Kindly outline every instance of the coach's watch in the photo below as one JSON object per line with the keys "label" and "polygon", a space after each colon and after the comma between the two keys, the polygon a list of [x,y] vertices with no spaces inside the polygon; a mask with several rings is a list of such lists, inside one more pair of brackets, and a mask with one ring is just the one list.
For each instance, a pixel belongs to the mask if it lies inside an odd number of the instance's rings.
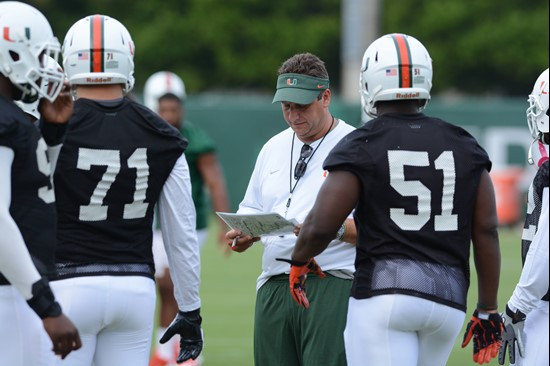
{"label": "coach's watch", "polygon": [[346,232],[346,225],[345,220],[344,222],[338,230],[336,235],[336,239],[342,241],[344,236]]}

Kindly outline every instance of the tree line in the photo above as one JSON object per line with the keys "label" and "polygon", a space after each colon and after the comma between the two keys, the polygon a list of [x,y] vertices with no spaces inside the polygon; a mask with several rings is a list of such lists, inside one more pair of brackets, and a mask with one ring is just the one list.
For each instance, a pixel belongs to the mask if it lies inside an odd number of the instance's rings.
{"label": "tree line", "polygon": [[[61,42],[69,27],[81,17],[98,13],[112,16],[126,25],[136,44],[135,64],[136,88],[140,90],[149,75],[161,69],[172,70],[183,78],[190,93],[217,90],[237,90],[271,92],[275,84],[275,74],[282,61],[295,53],[308,51],[316,54],[326,62],[333,86],[339,87],[340,54],[341,6],[340,0],[278,0],[174,0],[152,1],[118,0],[34,0],[30,2],[47,16]],[[470,94],[525,95],[529,92],[535,79],[548,64],[549,22],[547,0],[498,0],[476,1],[450,0],[380,0],[382,4],[380,18],[380,34],[395,32],[411,34],[423,42],[431,54],[434,66],[434,92],[453,91]]]}

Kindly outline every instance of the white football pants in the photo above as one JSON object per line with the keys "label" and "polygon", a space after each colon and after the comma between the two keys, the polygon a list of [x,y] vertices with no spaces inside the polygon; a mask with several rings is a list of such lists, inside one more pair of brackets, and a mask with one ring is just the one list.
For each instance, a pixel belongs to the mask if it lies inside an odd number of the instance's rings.
{"label": "white football pants", "polygon": [[537,307],[534,309],[527,315],[524,326],[524,345],[525,357],[523,358],[519,356],[519,352],[516,347],[516,361],[515,366],[548,366],[550,362],[549,351],[549,302],[547,301],[540,300]]}
{"label": "white football pants", "polygon": [[464,321],[465,313],[454,308],[428,300],[412,296],[397,294],[375,296],[371,298],[359,300],[350,297],[349,303],[346,327],[344,333],[345,346],[348,366],[380,365],[389,366],[444,366],[451,352],[457,336],[460,331]]}
{"label": "white football pants", "polygon": [[141,276],[86,276],[66,279],[51,282],[52,288],[65,313],[73,322],[79,331],[82,342],[82,348],[72,352],[63,360],[58,359],[56,365],[65,366],[92,366],[113,366],[129,365],[134,366],[148,366],[153,327],[156,295],[154,280]]}
{"label": "white football pants", "polygon": [[56,357],[52,350],[52,342],[43,327],[42,321],[30,307],[19,293],[13,286],[3,284],[0,288],[0,365],[19,366],[51,366],[55,361]]}

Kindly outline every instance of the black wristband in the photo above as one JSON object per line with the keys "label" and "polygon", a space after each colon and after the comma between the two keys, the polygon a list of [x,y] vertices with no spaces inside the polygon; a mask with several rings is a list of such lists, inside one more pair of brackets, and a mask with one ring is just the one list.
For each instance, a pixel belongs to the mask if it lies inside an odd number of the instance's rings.
{"label": "black wristband", "polygon": [[192,311],[184,312],[180,310],[179,313],[179,314],[187,319],[193,320],[197,320],[198,318],[198,323],[200,324],[202,323],[202,319],[200,315],[200,308],[197,309]]}
{"label": "black wristband", "polygon": [[42,319],[49,317],[56,317],[62,314],[60,305],[56,301],[53,293],[46,279],[43,278],[36,282],[32,286],[32,293],[33,297],[27,301],[28,304],[38,316]]}
{"label": "black wristband", "polygon": [[56,123],[52,123],[41,119],[39,123],[41,132],[44,139],[48,146],[55,146],[62,143],[65,132],[67,127],[67,123],[60,124]]}
{"label": "black wristband", "polygon": [[484,311],[491,311],[496,310],[498,309],[498,305],[490,306],[483,304],[478,302],[477,305],[477,309]]}
{"label": "black wristband", "polygon": [[506,305],[506,314],[512,319],[512,323],[515,324],[522,321],[525,321],[526,317],[526,315],[519,310],[519,309],[514,312],[510,309],[508,305]]}
{"label": "black wristband", "polygon": [[279,258],[275,258],[277,262],[278,261],[286,262],[288,263],[292,265],[292,266],[296,266],[300,267],[305,265],[309,262],[296,261],[291,259]]}

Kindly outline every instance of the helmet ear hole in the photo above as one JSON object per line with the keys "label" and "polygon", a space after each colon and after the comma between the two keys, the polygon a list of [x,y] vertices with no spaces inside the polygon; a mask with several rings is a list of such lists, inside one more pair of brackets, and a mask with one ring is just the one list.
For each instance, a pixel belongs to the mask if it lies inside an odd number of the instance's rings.
{"label": "helmet ear hole", "polygon": [[368,84],[369,83],[365,82],[365,89],[368,93]]}
{"label": "helmet ear hole", "polygon": [[375,62],[378,62],[378,52],[376,52],[375,57]]}
{"label": "helmet ear hole", "polygon": [[12,60],[12,61],[17,62],[20,60],[20,57],[18,53],[14,51],[10,50],[9,53]]}

